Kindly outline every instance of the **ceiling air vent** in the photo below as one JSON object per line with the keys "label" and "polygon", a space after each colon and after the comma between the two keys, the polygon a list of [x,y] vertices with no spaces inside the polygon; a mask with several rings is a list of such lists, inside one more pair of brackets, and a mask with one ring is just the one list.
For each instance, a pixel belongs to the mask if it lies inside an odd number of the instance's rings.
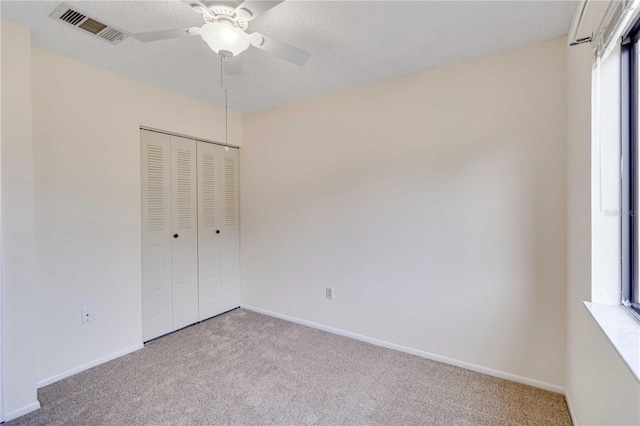
{"label": "ceiling air vent", "polygon": [[90,17],[83,12],[65,3],[56,8],[50,17],[56,20],[62,21],[77,28],[81,29],[112,44],[117,44],[130,34],[118,28],[108,25]]}

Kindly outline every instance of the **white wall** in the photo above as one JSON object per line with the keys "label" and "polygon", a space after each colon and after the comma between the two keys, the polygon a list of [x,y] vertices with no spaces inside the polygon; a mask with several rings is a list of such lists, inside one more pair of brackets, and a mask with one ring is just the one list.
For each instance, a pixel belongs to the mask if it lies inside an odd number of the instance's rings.
{"label": "white wall", "polygon": [[[224,140],[224,113],[222,109],[158,89],[40,49],[32,48],[35,201],[36,267],[39,326],[37,380],[44,381],[109,355],[134,348],[141,344],[141,215],[139,125],[147,126],[213,140]],[[240,117],[231,116],[230,143],[240,145],[242,139]],[[92,307],[94,318],[92,322],[81,325],[80,314],[82,307]]]}
{"label": "white wall", "polygon": [[[527,48],[432,70],[245,117],[241,162],[243,303],[249,305],[562,387],[564,376],[565,266],[565,40],[556,40]],[[325,299],[325,286],[334,287],[333,302]]]}
{"label": "white wall", "polygon": [[[602,213],[599,206],[599,170],[591,169],[598,166],[598,151],[592,136],[592,82],[593,46],[587,44],[569,48],[567,58],[568,141],[567,146],[567,294],[566,381],[567,397],[576,423],[582,425],[640,425],[640,385],[584,306],[582,301],[609,301],[619,285],[619,262],[616,258],[619,216],[605,216],[604,211],[616,207],[615,188],[611,194],[611,185],[617,186],[616,180],[603,180],[605,194]],[[607,2],[594,2],[586,15],[584,32],[589,33],[589,29],[595,30],[607,6]],[[604,117],[617,111],[615,87],[602,87],[605,104],[601,107]],[[603,128],[605,161],[609,154],[614,155],[617,149]],[[616,75],[618,65],[612,62],[603,67],[604,76]],[[603,164],[604,175],[615,175],[615,166]],[[615,55],[610,60],[620,60]]]}
{"label": "white wall", "polygon": [[36,289],[33,273],[34,261],[33,170],[31,73],[30,36],[27,28],[3,21],[0,26],[1,76],[1,178],[2,234],[1,238],[2,254],[2,357],[4,378],[3,405],[5,419],[10,419],[38,407],[35,385],[36,381],[35,368],[36,361],[34,331],[36,309],[34,295]]}
{"label": "white wall", "polygon": [[[639,424],[640,387],[581,303],[592,297],[591,254],[591,48],[586,45],[565,50],[563,39],[520,50],[429,71],[246,117],[241,161],[243,303],[556,385],[565,385],[577,424]],[[2,20],[2,99],[1,142],[3,350],[6,413],[37,407],[35,384],[140,343],[140,211],[138,126],[143,125],[220,141],[223,137],[222,110],[166,92],[30,46],[28,29]],[[242,144],[243,131],[239,117],[233,117],[232,144]],[[94,309],[94,322],[80,325],[80,309],[86,305]],[[334,301],[324,300],[324,286],[334,287]],[[32,230],[34,222],[36,267],[34,284]],[[567,287],[565,301],[565,230]],[[566,377],[564,369],[566,308]]]}

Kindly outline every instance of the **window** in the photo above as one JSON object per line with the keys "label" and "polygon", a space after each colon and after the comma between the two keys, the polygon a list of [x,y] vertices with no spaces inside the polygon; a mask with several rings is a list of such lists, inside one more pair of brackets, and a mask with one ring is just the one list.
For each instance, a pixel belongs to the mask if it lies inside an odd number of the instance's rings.
{"label": "window", "polygon": [[621,208],[622,252],[622,302],[636,318],[640,320],[640,103],[640,22],[638,22],[623,42],[621,53],[621,131],[622,141],[621,145],[622,161]]}

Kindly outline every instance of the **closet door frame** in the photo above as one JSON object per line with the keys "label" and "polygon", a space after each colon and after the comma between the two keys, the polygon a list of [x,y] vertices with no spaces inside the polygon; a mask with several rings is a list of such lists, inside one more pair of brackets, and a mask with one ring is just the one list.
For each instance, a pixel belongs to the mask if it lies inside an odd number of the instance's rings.
{"label": "closet door frame", "polygon": [[[168,231],[164,236],[165,244],[168,240],[169,272],[169,291],[164,300],[170,311],[171,325],[149,334],[145,329],[149,309],[144,309],[149,300],[145,297],[145,260],[143,259],[142,295],[143,341],[147,341],[238,307],[241,305],[240,264],[240,225],[239,164],[239,146],[231,145],[148,127],[140,126],[141,140],[141,180],[144,181],[144,169],[147,159],[144,152],[144,134],[159,134],[158,139],[168,140],[168,158],[164,159],[168,163],[169,173],[168,179],[169,205],[165,206],[168,210]],[[171,183],[174,179],[173,150],[171,143],[172,138],[186,139],[195,143],[195,213],[196,227],[195,231],[196,257],[196,300],[197,312],[188,324],[177,323],[173,318],[175,309],[174,302],[173,262],[175,255],[173,251],[174,241],[180,237],[180,233],[176,229],[174,217],[173,189]],[[201,213],[201,163],[198,146],[209,147],[203,150],[215,152],[214,167],[218,170],[214,184],[214,205],[215,213],[214,226],[217,244],[220,252],[220,261],[218,267],[219,276],[216,293],[217,301],[204,311],[200,298],[200,262],[205,260],[200,253],[199,241],[201,233],[200,222],[204,212]],[[230,215],[225,205],[225,191],[228,192],[228,177],[224,177],[225,159],[230,157],[234,159],[233,175],[234,195],[233,209],[235,213],[235,223],[230,224],[224,217]],[[225,298],[223,287],[225,279],[223,259],[234,258],[237,265],[232,273],[237,273],[237,280],[233,280],[235,287]],[[145,201],[147,203],[145,181],[142,186],[142,233],[143,257],[145,254]],[[224,238],[235,238],[234,244],[224,243]],[[176,233],[179,237],[174,239]]]}

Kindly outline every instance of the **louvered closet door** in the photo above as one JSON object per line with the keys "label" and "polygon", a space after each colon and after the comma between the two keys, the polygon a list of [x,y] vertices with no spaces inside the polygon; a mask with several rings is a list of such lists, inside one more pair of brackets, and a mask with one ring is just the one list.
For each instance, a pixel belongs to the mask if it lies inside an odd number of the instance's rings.
{"label": "louvered closet door", "polygon": [[239,179],[238,149],[230,149],[226,151],[223,147],[219,147],[221,160],[220,164],[222,171],[221,194],[223,198],[222,207],[223,215],[220,229],[221,243],[221,310],[226,311],[240,306],[241,302],[240,285],[239,225]]}
{"label": "louvered closet door", "polygon": [[221,163],[222,159],[220,146],[198,141],[197,145],[198,167],[198,242],[199,294],[199,319],[203,320],[221,313],[220,287],[221,283],[221,246],[220,231],[224,213],[221,208],[222,199],[221,174]]}
{"label": "louvered closet door", "polygon": [[142,284],[143,340],[147,341],[172,331],[172,288],[171,235],[170,152],[171,144],[169,135],[141,130],[142,220]]}
{"label": "louvered closet door", "polygon": [[178,329],[194,323],[198,321],[198,280],[197,247],[196,177],[196,141],[189,139],[171,136],[171,185],[172,235],[173,310],[173,330]]}

